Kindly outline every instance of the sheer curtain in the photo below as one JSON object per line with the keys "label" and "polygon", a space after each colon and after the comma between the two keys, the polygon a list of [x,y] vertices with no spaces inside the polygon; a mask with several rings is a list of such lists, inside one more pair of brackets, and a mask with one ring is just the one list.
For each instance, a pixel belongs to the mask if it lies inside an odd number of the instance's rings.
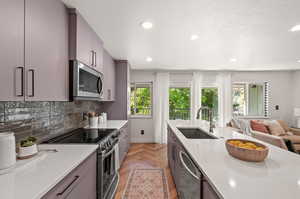
{"label": "sheer curtain", "polygon": [[191,96],[191,120],[196,120],[197,112],[197,111],[201,106],[201,85],[203,77],[201,73],[199,72],[194,72],[193,75],[192,83]]}
{"label": "sheer curtain", "polygon": [[165,72],[160,72],[156,73],[156,80],[154,85],[153,94],[153,100],[154,104],[153,109],[154,109],[153,113],[155,134],[154,135],[155,143],[167,143],[167,124],[166,122],[169,118],[169,82],[170,76],[169,78],[169,73]]}
{"label": "sheer curtain", "polygon": [[231,120],[232,116],[232,84],[231,73],[228,72],[218,73],[216,81],[219,88],[219,113],[220,115],[219,120],[219,124],[221,127],[225,127],[227,122],[228,123]]}

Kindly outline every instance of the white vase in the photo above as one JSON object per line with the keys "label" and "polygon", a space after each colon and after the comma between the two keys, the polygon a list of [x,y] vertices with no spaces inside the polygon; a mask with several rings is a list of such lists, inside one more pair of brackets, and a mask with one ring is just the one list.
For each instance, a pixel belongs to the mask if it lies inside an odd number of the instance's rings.
{"label": "white vase", "polygon": [[98,126],[98,117],[90,117],[89,120],[89,127],[92,128],[97,128]]}
{"label": "white vase", "polygon": [[16,151],[15,138],[14,133],[10,132],[6,132],[4,133],[0,133],[0,170],[3,169],[7,169],[14,166],[16,162]]}

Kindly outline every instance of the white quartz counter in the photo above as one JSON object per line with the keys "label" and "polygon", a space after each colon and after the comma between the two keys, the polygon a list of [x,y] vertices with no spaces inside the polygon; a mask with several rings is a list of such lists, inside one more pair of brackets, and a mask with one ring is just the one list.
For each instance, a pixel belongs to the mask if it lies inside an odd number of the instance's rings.
{"label": "white quartz counter", "polygon": [[[245,162],[234,158],[229,155],[225,147],[225,139],[235,138],[248,139],[261,142],[251,137],[243,135],[230,128],[216,128],[213,134],[221,139],[212,139],[206,140],[202,139],[188,139],[184,137],[176,127],[199,127],[204,125],[200,122],[184,121],[168,121],[170,126],[200,169],[214,187],[220,196],[226,199],[293,199],[300,198],[300,155],[286,151],[282,149],[265,143],[270,149],[268,157],[264,162],[258,163]],[[202,129],[207,129],[207,125]]]}
{"label": "white quartz counter", "polygon": [[[39,149],[41,150],[40,155],[28,160],[23,160],[19,161],[14,169],[9,173],[0,175],[0,199],[39,199],[50,190],[59,182],[96,150],[98,146],[96,145],[54,145],[39,145]],[[45,149],[55,149],[59,152],[46,152]]]}
{"label": "white quartz counter", "polygon": [[[124,125],[128,123],[128,120],[107,120],[106,124],[99,124],[98,127],[92,129],[119,129],[123,127]],[[90,129],[90,127],[88,126],[84,127]]]}

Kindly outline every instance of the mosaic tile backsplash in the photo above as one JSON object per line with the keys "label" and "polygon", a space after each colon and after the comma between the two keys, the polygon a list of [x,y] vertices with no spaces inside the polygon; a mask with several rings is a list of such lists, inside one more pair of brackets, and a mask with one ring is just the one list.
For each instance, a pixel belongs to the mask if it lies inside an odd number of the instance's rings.
{"label": "mosaic tile backsplash", "polygon": [[3,132],[11,131],[15,133],[16,139],[18,141],[23,138],[32,135],[36,137],[40,140],[62,133],[84,126],[87,122],[84,118],[84,113],[92,111],[100,112],[100,103],[92,101],[77,101],[75,102],[0,102],[0,133]]}

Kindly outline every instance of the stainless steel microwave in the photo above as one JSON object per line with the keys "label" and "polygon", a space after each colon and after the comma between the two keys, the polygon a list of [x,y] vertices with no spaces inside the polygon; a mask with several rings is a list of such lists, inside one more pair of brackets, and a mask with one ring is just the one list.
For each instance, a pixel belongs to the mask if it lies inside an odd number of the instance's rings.
{"label": "stainless steel microwave", "polygon": [[103,74],[84,64],[80,62],[75,60],[71,60],[70,63],[70,100],[96,100],[100,101],[102,99],[103,91]]}

